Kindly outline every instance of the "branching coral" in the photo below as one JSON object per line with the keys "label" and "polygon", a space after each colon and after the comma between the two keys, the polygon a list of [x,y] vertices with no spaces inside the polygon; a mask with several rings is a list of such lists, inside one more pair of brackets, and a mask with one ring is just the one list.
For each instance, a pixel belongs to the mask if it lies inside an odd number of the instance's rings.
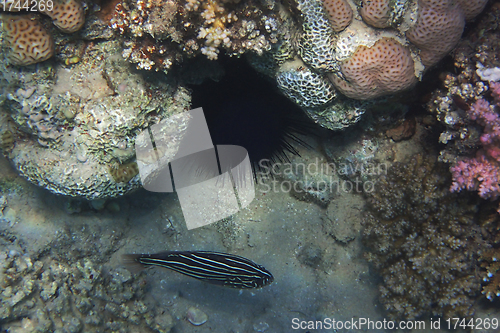
{"label": "branching coral", "polygon": [[180,63],[185,59],[201,54],[212,60],[217,59],[221,48],[230,55],[238,55],[251,51],[261,54],[271,48],[271,44],[277,42],[279,21],[276,15],[276,10],[251,1],[240,1],[234,0],[226,1],[218,0],[200,1],[196,0],[182,1],[165,0],[161,1],[145,0],[134,1],[124,0],[116,6],[114,17],[110,20],[110,26],[125,38],[125,47],[124,56],[140,68],[168,71],[174,63]]}
{"label": "branching coral", "polygon": [[492,301],[496,297],[500,297],[500,257],[499,259],[500,251],[497,249],[490,249],[481,255],[481,259],[482,261],[481,265],[486,271],[483,281],[488,283],[483,287],[482,292],[486,298]]}
{"label": "branching coral", "polygon": [[384,279],[380,287],[381,300],[389,314],[393,317],[407,319],[429,314],[451,317],[468,317],[473,314],[472,305],[480,289],[480,277],[476,268],[478,251],[485,248],[480,229],[475,220],[476,206],[474,202],[469,202],[466,196],[448,192],[450,180],[445,165],[436,162],[435,158],[416,156],[407,164],[396,163],[376,185],[376,191],[368,194],[369,208],[365,219],[364,242],[369,250],[367,257],[375,266]]}

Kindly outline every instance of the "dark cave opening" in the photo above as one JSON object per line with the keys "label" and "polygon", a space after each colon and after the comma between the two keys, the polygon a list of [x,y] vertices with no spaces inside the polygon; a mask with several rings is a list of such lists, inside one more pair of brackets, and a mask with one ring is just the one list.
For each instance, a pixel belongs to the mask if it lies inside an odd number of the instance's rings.
{"label": "dark cave opening", "polygon": [[202,107],[204,112],[214,145],[236,145],[244,147],[248,152],[252,165],[257,168],[259,161],[280,162],[288,162],[291,155],[297,154],[296,144],[308,146],[299,136],[313,134],[316,125],[308,118],[300,108],[280,93],[274,83],[255,70],[242,58],[220,56],[218,61],[223,67],[226,74],[217,82],[210,80],[205,80],[202,84],[189,86],[192,90],[192,109]]}

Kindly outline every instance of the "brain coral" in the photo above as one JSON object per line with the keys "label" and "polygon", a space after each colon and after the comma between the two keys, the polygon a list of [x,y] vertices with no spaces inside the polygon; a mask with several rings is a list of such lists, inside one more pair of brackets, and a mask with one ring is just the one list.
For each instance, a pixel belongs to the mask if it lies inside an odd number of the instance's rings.
{"label": "brain coral", "polygon": [[[143,130],[169,116],[189,109],[190,96],[187,90],[166,78],[149,79],[136,72],[121,56],[121,44],[117,41],[105,41],[92,46],[92,51],[85,54],[79,63],[69,66],[57,62],[53,64],[38,64],[35,76],[28,69],[23,76],[17,75],[18,71],[15,67],[7,67],[2,74],[17,77],[18,81],[6,87],[9,98],[1,105],[0,120],[0,134],[11,133],[10,145],[5,153],[21,175],[33,183],[58,194],[89,199],[97,199],[115,197],[129,192],[141,186],[137,170],[134,147],[136,135]],[[16,125],[9,127],[9,122]]]}
{"label": "brain coral", "polygon": [[364,220],[365,227],[363,240],[369,250],[367,257],[376,267],[383,279],[380,289],[380,300],[392,318],[411,319],[427,314],[447,317],[470,317],[473,313],[472,307],[481,287],[481,276],[477,267],[478,254],[485,248],[480,226],[476,223],[477,209],[476,202],[463,195],[457,195],[448,191],[451,180],[446,166],[436,162],[436,157],[423,157],[419,155],[407,163],[396,163],[376,185],[376,190],[368,194],[369,209]]}
{"label": "brain coral", "polygon": [[408,89],[414,85],[417,81],[414,72],[414,64],[409,49],[392,38],[382,38],[375,43],[372,47],[360,46],[349,60],[342,63],[341,67],[344,78],[341,78],[334,74],[328,75],[334,84],[345,96],[356,99],[370,99]]}
{"label": "brain coral", "polygon": [[54,0],[54,5],[52,10],[45,8],[44,10],[40,10],[40,12],[52,18],[53,24],[57,27],[62,31],[68,33],[72,33],[77,31],[81,29],[85,22],[85,16],[83,8],[80,2],[76,0]]}
{"label": "brain coral", "polygon": [[7,57],[12,65],[29,65],[49,59],[54,54],[54,43],[52,37],[37,20],[30,17],[30,15],[9,15],[5,14],[1,16],[6,45],[8,48]]}

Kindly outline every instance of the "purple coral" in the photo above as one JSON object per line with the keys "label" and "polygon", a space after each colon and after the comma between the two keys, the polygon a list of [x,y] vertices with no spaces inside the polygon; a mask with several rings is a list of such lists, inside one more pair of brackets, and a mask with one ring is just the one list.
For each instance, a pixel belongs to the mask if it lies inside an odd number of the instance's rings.
{"label": "purple coral", "polygon": [[490,88],[494,101],[494,105],[483,99],[477,100],[471,107],[468,115],[470,119],[475,121],[483,127],[483,133],[480,138],[481,143],[483,147],[477,153],[475,158],[468,158],[458,162],[450,168],[453,179],[453,183],[450,189],[452,192],[459,191],[463,189],[472,190],[478,190],[479,195],[483,198],[488,199],[497,199],[500,195],[500,117],[494,109],[500,107],[500,83],[495,82],[490,84]]}

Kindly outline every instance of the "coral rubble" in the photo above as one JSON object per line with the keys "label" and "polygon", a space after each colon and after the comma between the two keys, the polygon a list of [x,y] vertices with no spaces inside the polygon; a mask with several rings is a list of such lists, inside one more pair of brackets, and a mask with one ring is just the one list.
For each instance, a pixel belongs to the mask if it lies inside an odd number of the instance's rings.
{"label": "coral rubble", "polygon": [[368,249],[367,257],[382,276],[383,282],[380,287],[381,301],[388,312],[392,317],[404,319],[416,318],[425,315],[437,315],[447,317],[470,317],[473,313],[472,305],[480,290],[481,278],[477,268],[478,253],[487,248],[484,241],[476,218],[477,212],[477,203],[469,200],[467,195],[449,192],[450,178],[445,164],[437,162],[435,157],[423,157],[417,154],[409,163],[395,163],[389,170],[387,176],[381,177],[374,192],[367,193],[369,206],[364,223],[364,242]]}

